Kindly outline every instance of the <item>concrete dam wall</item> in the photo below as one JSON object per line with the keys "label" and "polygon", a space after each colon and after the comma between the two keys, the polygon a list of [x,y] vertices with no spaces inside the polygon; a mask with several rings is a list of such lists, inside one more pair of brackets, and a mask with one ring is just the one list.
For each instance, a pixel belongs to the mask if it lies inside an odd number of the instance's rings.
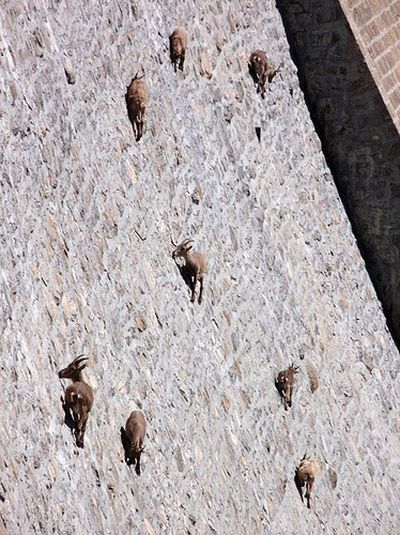
{"label": "concrete dam wall", "polygon": [[[1,337],[0,530],[7,534],[142,534],[395,533],[399,526],[400,471],[399,358],[380,305],[362,259],[305,102],[279,11],[273,2],[120,2],[35,1],[7,3],[1,11],[0,187],[1,239],[0,315]],[[77,448],[70,430],[65,424],[60,398],[68,381],[58,380],[57,372],[82,352],[91,357],[83,375],[96,392],[82,450]],[[172,242],[191,236],[208,261],[203,304],[190,304],[190,293],[172,259]],[[120,430],[132,410],[140,408],[149,423],[140,478],[125,464]],[[136,144],[125,106],[126,87],[142,64],[150,97],[146,129],[143,138]],[[248,73],[246,61],[254,48],[264,48],[275,65],[284,64],[261,100]],[[305,453],[319,460],[321,469],[314,486],[310,511],[302,502],[293,481],[296,465]],[[184,71],[175,74],[168,57],[168,35],[180,23],[191,33]],[[276,374],[292,363],[299,366],[291,410],[285,411],[274,385]],[[69,85],[64,70],[74,71],[76,82]],[[309,380],[316,375],[319,388],[312,393]]]}

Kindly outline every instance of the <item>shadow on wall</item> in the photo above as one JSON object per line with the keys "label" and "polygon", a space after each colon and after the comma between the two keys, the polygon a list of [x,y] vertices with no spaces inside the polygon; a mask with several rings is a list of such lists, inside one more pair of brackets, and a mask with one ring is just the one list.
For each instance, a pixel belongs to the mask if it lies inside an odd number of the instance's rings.
{"label": "shadow on wall", "polygon": [[368,271],[384,310],[389,328],[398,348],[400,346],[400,138],[362,55],[338,0],[277,0],[277,6],[281,14],[290,45],[292,57],[297,66],[301,85],[311,116],[321,140],[323,151],[351,223]]}

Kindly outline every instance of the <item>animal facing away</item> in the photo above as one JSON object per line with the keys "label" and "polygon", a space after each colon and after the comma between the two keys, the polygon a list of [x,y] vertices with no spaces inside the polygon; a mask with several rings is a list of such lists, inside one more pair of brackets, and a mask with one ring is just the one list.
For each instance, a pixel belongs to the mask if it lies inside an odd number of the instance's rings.
{"label": "animal facing away", "polygon": [[200,290],[198,299],[198,303],[201,304],[203,292],[203,280],[207,265],[206,259],[202,253],[195,251],[191,251],[193,240],[189,238],[184,240],[181,244],[177,246],[172,255],[175,260],[180,257],[184,259],[185,265],[180,269],[181,273],[185,280],[187,280],[191,289],[191,302],[195,302],[195,294],[197,282],[200,282]]}
{"label": "animal facing away", "polygon": [[127,89],[126,97],[126,102],[129,118],[137,141],[139,141],[143,135],[144,126],[146,121],[146,112],[148,101],[148,93],[146,88],[142,79],[144,75],[140,76],[136,73]]}
{"label": "animal facing away", "polygon": [[266,80],[271,83],[276,74],[279,72],[281,67],[275,68],[269,61],[265,52],[261,50],[257,49],[250,56],[248,65],[249,71],[257,87],[257,93],[261,93],[261,97],[264,98],[265,96],[265,88]]}
{"label": "animal facing away", "polygon": [[140,458],[141,454],[144,450],[143,444],[146,432],[146,422],[143,413],[138,410],[131,411],[131,413],[126,422],[125,429],[122,428],[124,445],[126,454],[126,461],[128,465],[136,464],[136,471],[137,475],[140,475]]}
{"label": "animal facing away", "polygon": [[73,382],[65,389],[65,399],[62,398],[63,408],[67,417],[72,415],[74,426],[74,432],[77,446],[83,448],[84,446],[84,437],[89,413],[93,405],[94,397],[93,391],[90,385],[85,382],[82,377],[82,371],[86,366],[88,358],[80,355],[65,368],[59,371],[58,376],[63,379],[69,379]]}
{"label": "animal facing away", "polygon": [[178,66],[181,71],[183,71],[185,56],[188,40],[188,34],[186,30],[182,27],[177,27],[169,37],[170,45],[170,56],[171,62],[173,65],[176,74]]}
{"label": "animal facing away", "polygon": [[305,498],[307,499],[307,506],[310,510],[310,501],[311,493],[317,474],[319,470],[319,465],[317,461],[308,458],[304,456],[296,470],[295,478],[295,482],[303,502],[303,487],[306,486]]}
{"label": "animal facing away", "polygon": [[275,382],[276,387],[280,394],[283,400],[285,410],[288,410],[288,407],[291,407],[292,403],[292,396],[295,374],[298,373],[298,366],[294,367],[293,363],[289,368],[283,371],[279,372]]}

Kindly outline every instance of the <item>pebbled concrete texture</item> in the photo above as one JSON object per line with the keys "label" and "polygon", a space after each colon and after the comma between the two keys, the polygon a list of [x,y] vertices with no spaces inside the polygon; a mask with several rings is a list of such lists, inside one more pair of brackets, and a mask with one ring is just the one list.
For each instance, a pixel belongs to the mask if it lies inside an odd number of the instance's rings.
{"label": "pebbled concrete texture", "polygon": [[[1,357],[0,510],[5,533],[155,534],[312,533],[393,533],[399,528],[399,359],[324,158],[299,86],[281,20],[273,2],[228,2],[75,2],[8,3],[1,13],[1,97],[0,102],[1,170]],[[84,450],[78,450],[64,421],[60,398],[67,383],[57,379],[57,371],[81,352],[91,356],[85,377],[95,390],[95,403],[89,419]],[[209,261],[203,305],[191,305],[188,291],[171,257],[172,242],[191,235]],[[140,478],[124,464],[119,431],[132,409],[141,407],[149,424]],[[125,89],[142,63],[150,96],[146,134],[136,144],[125,108]],[[247,57],[255,47],[265,48],[273,61],[284,66],[262,101],[247,72]],[[314,488],[310,512],[301,501],[293,481],[295,467],[305,452],[319,459],[322,468]],[[184,72],[175,75],[168,59],[168,36],[177,24],[186,26],[191,36]],[[291,411],[285,412],[273,383],[276,373],[293,362],[299,366]],[[314,366],[320,387],[312,394],[308,372]],[[63,68],[67,57],[67,70],[74,69],[75,84],[69,84]],[[260,144],[254,127],[262,127]]]}

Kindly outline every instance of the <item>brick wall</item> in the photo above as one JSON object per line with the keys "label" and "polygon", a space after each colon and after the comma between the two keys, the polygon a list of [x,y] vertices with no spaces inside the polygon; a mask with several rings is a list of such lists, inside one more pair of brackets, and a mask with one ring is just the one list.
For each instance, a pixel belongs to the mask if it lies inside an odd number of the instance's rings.
{"label": "brick wall", "polygon": [[358,43],[390,114],[400,133],[400,0],[340,0],[341,5]]}

